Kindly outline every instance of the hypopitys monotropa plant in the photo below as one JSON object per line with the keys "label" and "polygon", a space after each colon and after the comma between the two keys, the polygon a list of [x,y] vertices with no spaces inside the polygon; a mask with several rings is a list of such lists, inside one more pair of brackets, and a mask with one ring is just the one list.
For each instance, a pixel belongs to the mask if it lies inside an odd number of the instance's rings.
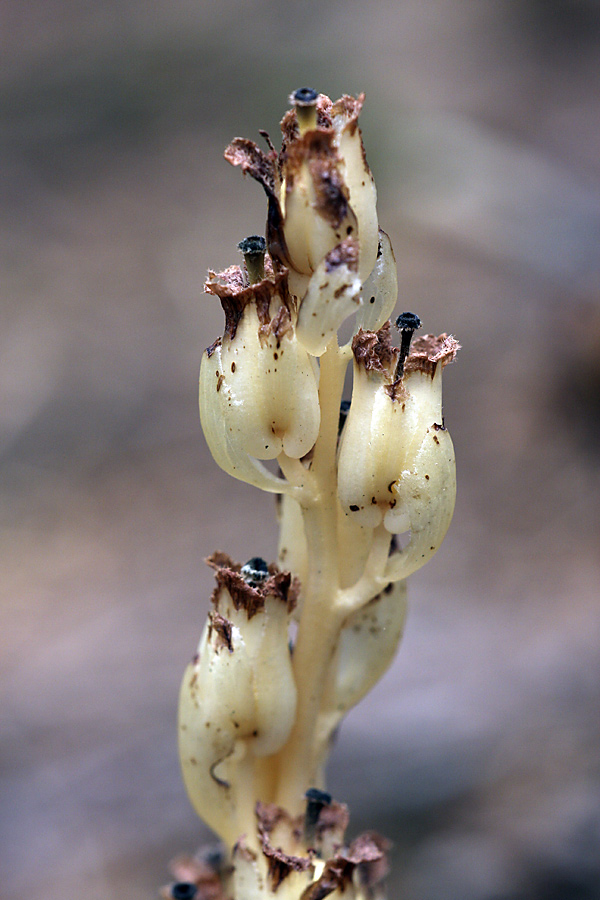
{"label": "hypopitys monotropa plant", "polygon": [[[406,608],[405,580],[436,552],[450,523],[455,499],[455,456],[442,413],[442,370],[455,356],[459,344],[447,334],[411,339],[421,322],[412,312],[397,317],[397,347],[389,319],[398,298],[395,260],[388,236],[378,228],[375,185],[366,161],[358,121],[364,96],[332,100],[305,88],[292,95],[292,108],[282,120],[283,144],[278,154],[267,136],[267,150],[236,137],[224,157],[262,184],[268,199],[266,239],[255,235],[239,243],[245,262],[209,276],[205,291],[219,298],[225,314],[225,331],[203,355],[200,376],[201,424],[214,459],[230,475],[278,495],[280,538],[277,564],[253,556],[244,566],[217,552],[208,561],[217,575],[212,605],[197,652],[184,674],[179,707],[179,747],[185,785],[195,810],[216,833],[225,846],[219,864],[198,860],[179,865],[171,894],[183,900],[195,895],[255,900],[277,893],[280,898],[371,897],[379,892],[385,868],[385,841],[369,833],[346,845],[347,809],[325,793],[324,767],[335,730],[346,712],[366,694],[390,665],[402,634]],[[353,314],[353,339],[340,347],[337,330]],[[348,364],[353,370],[351,400],[342,400]],[[276,459],[277,473],[264,463]]]}

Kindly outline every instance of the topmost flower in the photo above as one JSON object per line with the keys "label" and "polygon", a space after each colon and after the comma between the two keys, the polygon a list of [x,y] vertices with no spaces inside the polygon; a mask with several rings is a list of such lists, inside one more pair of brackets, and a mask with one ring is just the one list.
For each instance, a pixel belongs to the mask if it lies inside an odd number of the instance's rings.
{"label": "topmost flower", "polygon": [[356,241],[358,253],[358,278],[363,284],[375,265],[379,240],[376,207],[376,187],[365,156],[358,120],[364,100],[364,93],[355,98],[345,95],[334,103],[326,96],[302,87],[289,97],[293,107],[281,121],[283,140],[279,155],[265,133],[270,151],[265,152],[249,139],[235,138],[224,152],[229,163],[239,166],[262,184],[268,198],[267,240],[270,254],[275,264],[289,269],[291,292],[300,299],[305,293],[310,277],[327,255],[345,240]]}

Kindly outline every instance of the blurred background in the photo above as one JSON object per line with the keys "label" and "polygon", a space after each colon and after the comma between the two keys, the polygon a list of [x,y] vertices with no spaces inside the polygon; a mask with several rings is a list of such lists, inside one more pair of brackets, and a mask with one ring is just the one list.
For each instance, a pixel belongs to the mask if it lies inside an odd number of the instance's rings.
{"label": "blurred background", "polygon": [[394,841],[389,897],[407,900],[582,900],[600,897],[600,564],[599,558],[600,272],[600,7],[594,0],[401,0],[277,2],[273,0],[4,0],[0,8],[0,345],[2,485],[1,794],[2,897],[118,899],[155,897],[175,853],[194,850],[209,837],[188,806],[178,771],[175,724],[178,682],[199,636],[213,583],[203,557],[221,548],[240,560],[276,554],[273,499],[226,477],[211,460],[199,428],[196,391],[200,352],[221,332],[222,311],[202,290],[206,270],[236,262],[238,240],[264,227],[263,191],[225,163],[221,153],[231,137],[267,129],[275,140],[290,90],[308,84],[333,96],[366,91],[362,130],[379,191],[380,222],[392,237],[399,268],[400,308],[418,311],[427,331],[453,331],[464,344],[457,363],[445,373],[445,415],[458,453],[459,493],[454,523],[438,556],[410,581],[410,615],[401,654],[378,688],[347,720],[330,764],[330,786],[337,799],[350,803],[352,833],[375,827]]}

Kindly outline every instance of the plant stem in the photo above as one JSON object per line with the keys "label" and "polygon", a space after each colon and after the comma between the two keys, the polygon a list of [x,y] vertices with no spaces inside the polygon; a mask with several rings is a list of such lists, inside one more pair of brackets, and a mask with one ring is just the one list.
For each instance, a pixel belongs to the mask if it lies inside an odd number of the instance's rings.
{"label": "plant stem", "polygon": [[339,411],[346,367],[346,355],[333,340],[321,358],[319,391],[321,411],[321,427],[310,470],[317,496],[300,501],[304,518],[308,553],[308,577],[303,589],[303,606],[294,649],[293,664],[298,696],[296,720],[287,744],[280,752],[279,785],[277,803],[294,815],[303,811],[305,791],[316,784],[318,761],[316,757],[315,734],[328,668],[335,650],[343,618],[334,603],[339,587],[337,521],[338,511],[336,465],[336,454]]}

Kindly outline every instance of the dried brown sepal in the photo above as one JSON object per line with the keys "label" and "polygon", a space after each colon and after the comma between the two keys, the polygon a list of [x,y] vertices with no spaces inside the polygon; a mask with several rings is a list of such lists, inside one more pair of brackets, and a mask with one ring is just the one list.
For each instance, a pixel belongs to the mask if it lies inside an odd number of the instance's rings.
{"label": "dried brown sepal", "polygon": [[365,96],[364,92],[355,97],[345,94],[332,105],[330,111],[331,118],[340,115],[347,117],[349,123],[353,123],[353,131],[355,128],[364,103]]}
{"label": "dried brown sepal", "polygon": [[391,324],[388,320],[378,332],[364,331],[361,327],[352,340],[352,350],[357,363],[367,371],[381,372],[390,376],[394,373],[400,350],[392,345]]}
{"label": "dried brown sepal", "polygon": [[317,130],[308,132],[288,145],[283,161],[283,165],[286,178],[286,189],[288,193],[293,190],[295,179],[299,174],[303,165],[307,164],[315,192],[314,210],[332,227],[337,229],[348,216],[353,216],[349,207],[349,193],[340,171],[340,161],[334,141],[335,136],[333,130]]}
{"label": "dried brown sepal", "polygon": [[271,261],[266,256],[265,261],[266,277],[261,281],[250,285],[241,266],[231,266],[219,273],[209,271],[209,277],[205,284],[205,292],[218,296],[225,314],[225,334],[233,341],[239,322],[247,305],[252,302],[256,303],[257,314],[261,324],[266,330],[270,323],[270,303],[276,295],[288,311],[289,316],[293,301],[288,288],[288,276],[286,270],[274,273]]}
{"label": "dried brown sepal", "polygon": [[308,887],[301,895],[301,900],[321,900],[336,890],[344,891],[351,883],[354,870],[356,865],[342,856],[337,856],[327,861],[322,873],[319,879]]}
{"label": "dried brown sepal", "polygon": [[327,805],[321,809],[315,829],[316,843],[322,843],[325,837],[332,833],[339,835],[339,840],[340,846],[343,842],[343,837],[348,826],[350,817],[348,807],[344,804],[334,801]]}
{"label": "dried brown sepal", "polygon": [[343,891],[345,886],[349,883],[349,879],[345,879],[343,874],[337,865],[331,865],[332,861],[328,861],[319,879],[311,884],[301,895],[300,900],[322,900],[338,888]]}
{"label": "dried brown sepal", "polygon": [[276,826],[283,821],[287,822],[291,833],[295,830],[297,823],[285,809],[273,803],[268,803],[261,801],[257,801],[255,811],[259,833],[264,833],[270,835]]}
{"label": "dried brown sepal", "polygon": [[296,604],[300,588],[299,581],[288,572],[278,571],[275,566],[269,566],[270,576],[259,586],[251,586],[244,579],[240,573],[241,566],[233,562],[226,554],[218,552],[209,557],[206,561],[216,572],[216,585],[211,598],[213,605],[217,606],[221,590],[226,589],[229,593],[236,610],[243,609],[250,620],[257,612],[263,609],[267,597],[275,597],[287,604],[288,612],[292,611]]}
{"label": "dried brown sepal", "polygon": [[458,341],[451,335],[444,333],[438,336],[431,334],[423,335],[413,341],[410,352],[404,363],[404,373],[419,371],[429,374],[433,377],[439,363],[443,367],[452,362],[460,348]]}
{"label": "dried brown sepal", "polygon": [[225,159],[233,165],[238,166],[242,169],[243,174],[248,174],[263,186],[268,199],[267,230],[266,238],[269,251],[277,270],[290,265],[283,227],[283,218],[279,201],[276,192],[276,179],[280,178],[280,162],[274,149],[270,149],[269,153],[265,154],[253,141],[243,138],[235,138],[228,146],[224,153]]}
{"label": "dried brown sepal", "polygon": [[[358,875],[360,883],[366,891],[367,896],[372,895],[373,889],[385,879],[389,872],[389,863],[388,854],[391,847],[390,841],[378,833],[370,831],[361,835],[351,844],[349,852],[354,858],[360,856],[358,864]],[[355,846],[360,842],[368,846]]]}
{"label": "dried brown sepal", "polygon": [[302,872],[307,870],[313,865],[312,856],[300,857],[285,853],[281,848],[272,846],[270,837],[271,833],[277,824],[283,819],[289,820],[291,832],[294,823],[287,812],[276,805],[263,803],[259,801],[256,805],[257,828],[263,854],[267,860],[268,871],[273,891],[277,890],[282,881],[293,871]]}
{"label": "dried brown sepal", "polygon": [[336,890],[343,892],[351,884],[354,872],[358,867],[361,871],[363,866],[369,866],[380,862],[385,856],[385,851],[382,844],[383,839],[377,840],[378,836],[369,833],[365,833],[357,838],[345,852],[341,852],[327,861],[322,876],[302,893],[301,900],[321,900],[329,894]]}
{"label": "dried brown sepal", "polygon": [[297,857],[285,853],[279,848],[273,848],[266,838],[262,843],[262,851],[267,860],[268,871],[273,891],[276,891],[285,878],[293,871],[301,872],[305,871],[313,864],[311,859],[307,857]]}
{"label": "dried brown sepal", "polygon": [[224,152],[225,159],[234,166],[239,166],[244,174],[249,174],[262,185],[268,195],[274,195],[275,191],[276,167],[276,155],[272,150],[267,154],[262,151],[254,141],[245,138],[235,137],[227,147]]}
{"label": "dried brown sepal", "polygon": [[237,563],[226,553],[222,551],[215,551],[210,556],[205,559],[205,563],[210,567],[216,570],[226,567],[238,572],[241,570],[241,564]]}
{"label": "dried brown sepal", "polygon": [[232,635],[232,623],[215,610],[209,611],[209,638],[213,629],[217,633],[218,639],[216,643],[218,647],[225,647],[230,653],[233,652]]}
{"label": "dried brown sepal", "polygon": [[347,851],[341,855],[349,862],[356,865],[378,861],[384,857],[386,850],[389,850],[389,842],[384,838],[374,832],[365,832],[357,837],[350,845]]}

